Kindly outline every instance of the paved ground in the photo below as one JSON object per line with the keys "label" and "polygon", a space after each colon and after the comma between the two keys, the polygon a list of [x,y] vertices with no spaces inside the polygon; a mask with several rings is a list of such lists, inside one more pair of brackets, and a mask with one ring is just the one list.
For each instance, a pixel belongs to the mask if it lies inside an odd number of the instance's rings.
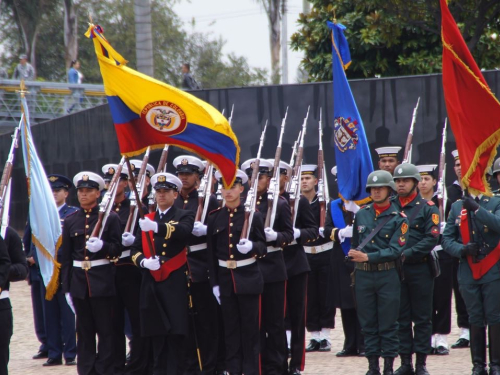
{"label": "paved ground", "polygon": [[[34,335],[30,293],[28,285],[24,282],[19,282],[11,285],[11,294],[14,316],[14,334],[11,344],[11,357],[9,369],[11,375],[54,375],[63,374],[71,375],[76,374],[76,369],[72,367],[60,366],[48,368],[42,366],[43,360],[32,360],[31,356],[36,353],[39,345]],[[341,349],[343,341],[340,316],[336,322],[338,326],[332,333],[332,341],[333,351],[329,353],[315,353],[307,354],[305,375],[327,374],[334,375],[365,375],[367,367],[367,362],[365,358],[355,358],[351,357],[343,359],[335,358],[335,352]],[[468,350],[461,349],[459,350],[452,350],[450,356],[431,356],[428,360],[428,369],[431,375],[467,375],[471,373],[470,354]],[[458,330],[454,327],[449,339],[450,344],[455,342],[458,337]]]}

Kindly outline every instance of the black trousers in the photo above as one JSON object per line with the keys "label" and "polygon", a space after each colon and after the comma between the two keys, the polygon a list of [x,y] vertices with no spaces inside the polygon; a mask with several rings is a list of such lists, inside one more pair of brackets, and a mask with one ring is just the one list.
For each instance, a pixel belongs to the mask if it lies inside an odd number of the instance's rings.
{"label": "black trousers", "polygon": [[12,310],[10,304],[10,299],[7,298],[0,300],[0,367],[0,375],[8,375],[9,349],[10,342],[13,332],[13,323]]}
{"label": "black trousers", "polygon": [[[76,322],[77,342],[77,370],[79,375],[108,375],[113,374],[114,360],[113,356],[115,339],[114,331],[115,307],[115,297],[87,297],[83,299],[73,298],[73,302],[77,318]],[[97,353],[96,350],[96,334],[98,338]]]}
{"label": "black trousers", "polygon": [[[212,375],[216,369],[218,357],[219,341],[219,313],[218,304],[212,292],[212,288],[208,280],[196,283],[191,283],[191,294],[193,302],[193,307],[192,316],[189,321],[189,334],[186,343],[186,351],[185,355],[186,361],[186,366],[184,375]],[[201,358],[203,370],[200,372],[198,357],[196,347],[196,340],[197,340]],[[196,329],[196,338],[194,331]]]}
{"label": "black trousers", "polygon": [[[43,301],[45,297],[45,288],[40,275],[36,280],[32,280],[30,283],[32,304],[34,323],[35,333],[38,340],[41,344],[38,351],[48,352],[47,340],[45,322],[45,307]],[[37,270],[32,272],[38,272]]]}
{"label": "black trousers", "polygon": [[[306,333],[305,329],[306,319],[306,307],[307,281],[308,273],[306,272],[291,277],[287,280],[286,291],[286,299],[287,317],[289,322],[291,333],[291,357],[289,367],[291,369],[296,369],[304,370],[305,360],[305,339]],[[285,361],[287,360],[285,356]]]}
{"label": "black trousers", "polygon": [[[114,325],[115,337],[115,349],[114,353],[115,369],[115,374],[140,375],[146,374],[150,347],[150,338],[142,337],[141,334],[139,300],[142,277],[140,271],[136,266],[130,265],[117,265],[115,277],[116,282],[115,315]],[[126,353],[125,318],[125,312],[128,313],[132,336],[130,342],[131,348],[130,355],[130,359],[125,369]]]}
{"label": "black trousers", "polygon": [[463,328],[470,328],[469,317],[465,303],[460,291],[459,285],[457,277],[459,264],[459,259],[454,257],[453,262],[453,288],[455,299],[455,307],[457,315],[457,323],[458,327]]}
{"label": "black trousers", "polygon": [[343,349],[349,351],[353,351],[364,352],[364,341],[359,322],[357,315],[356,309],[341,309],[341,316],[344,335],[345,336]]}
{"label": "black trousers", "polygon": [[439,251],[439,262],[441,270],[440,276],[434,279],[434,292],[433,301],[432,324],[432,334],[441,334],[448,335],[451,331],[451,312],[453,285],[453,259],[443,251]]}
{"label": "black trousers", "polygon": [[167,335],[165,336],[151,336],[151,342],[153,347],[154,365],[153,375],[179,375],[183,374],[182,368],[184,360],[183,351],[185,336],[181,335]]}
{"label": "black trousers", "polygon": [[336,311],[334,303],[331,297],[331,293],[327,293],[331,287],[331,275],[332,269],[330,261],[330,251],[324,253],[308,256],[308,259],[311,270],[308,275],[307,298],[307,316],[306,327],[309,332],[317,332],[324,328],[335,328],[335,315]]}

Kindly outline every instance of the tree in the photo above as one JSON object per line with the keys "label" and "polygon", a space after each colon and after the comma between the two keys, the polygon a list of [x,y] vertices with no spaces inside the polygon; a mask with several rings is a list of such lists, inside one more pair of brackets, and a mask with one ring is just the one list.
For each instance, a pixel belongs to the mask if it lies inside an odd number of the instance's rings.
{"label": "tree", "polygon": [[[441,58],[442,48],[440,34],[440,10],[438,1],[424,0],[338,0],[335,4],[322,0],[312,0],[313,7],[309,15],[300,14],[299,18],[300,30],[292,36],[292,49],[304,51],[303,67],[310,74],[309,81],[323,81],[332,79],[331,64],[331,34],[326,24],[326,20],[333,20],[334,11],[339,21],[348,28],[345,33],[350,45],[352,64],[349,70],[349,78],[372,77],[376,75],[390,76],[435,73],[441,71]],[[500,14],[500,2],[489,0],[457,0],[450,3],[450,8],[455,17],[467,43],[480,67],[488,69],[496,67],[500,51],[500,45],[491,36],[498,32],[499,25],[496,20]]]}
{"label": "tree", "polygon": [[74,0],[64,0],[64,35],[65,57],[65,62],[66,70],[70,69],[71,61],[76,60],[78,56],[78,42],[77,27],[78,25],[76,13],[76,6]]}
{"label": "tree", "polygon": [[134,0],[135,29],[136,33],[136,44],[137,66],[137,70],[143,73],[151,76],[154,75],[153,54],[153,46],[151,20],[151,7],[150,0]]}
{"label": "tree", "polygon": [[271,57],[271,82],[275,84],[280,84],[280,58],[281,36],[281,31],[280,27],[281,23],[281,9],[284,8],[284,4],[287,0],[259,0],[265,10],[269,23],[269,33]]}

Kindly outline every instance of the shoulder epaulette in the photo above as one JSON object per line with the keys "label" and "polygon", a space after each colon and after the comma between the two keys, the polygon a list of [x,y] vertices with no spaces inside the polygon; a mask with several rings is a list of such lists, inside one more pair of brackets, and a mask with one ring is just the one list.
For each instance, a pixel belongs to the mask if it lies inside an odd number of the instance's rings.
{"label": "shoulder epaulette", "polygon": [[72,216],[80,211],[79,209],[76,210],[68,214],[65,218],[66,220],[67,218]]}
{"label": "shoulder epaulette", "polygon": [[408,216],[402,212],[399,212],[400,216],[405,218]]}
{"label": "shoulder epaulette", "polygon": [[368,209],[372,206],[368,205],[364,205],[359,208],[363,209]]}
{"label": "shoulder epaulette", "polygon": [[435,204],[432,200],[428,200],[427,203],[429,206],[435,206]]}
{"label": "shoulder epaulette", "polygon": [[222,207],[218,207],[218,208],[213,210],[209,212],[209,215],[211,215],[211,214],[216,212],[220,210],[221,210]]}

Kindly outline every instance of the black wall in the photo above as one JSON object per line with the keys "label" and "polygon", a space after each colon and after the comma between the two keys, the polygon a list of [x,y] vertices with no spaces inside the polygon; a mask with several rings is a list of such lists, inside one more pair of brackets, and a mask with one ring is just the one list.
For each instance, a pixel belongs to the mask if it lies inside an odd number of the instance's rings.
{"label": "black wall", "polygon": [[[326,83],[236,88],[197,91],[192,93],[210,103],[220,110],[225,109],[226,116],[234,103],[233,127],[241,148],[240,162],[256,155],[260,134],[268,118],[269,122],[263,157],[274,158],[279,128],[287,106],[289,110],[283,146],[282,160],[289,162],[291,154],[291,147],[297,137],[309,105],[310,112],[305,143],[305,163],[316,164],[317,157],[319,112],[323,109],[325,159],[328,170],[335,164],[334,140],[332,132],[333,112],[332,83]],[[438,163],[441,144],[441,134],[446,112],[443,96],[441,74],[433,75],[360,80],[349,81],[362,118],[371,149],[389,145],[404,146],[412,117],[413,109],[419,96],[421,101],[414,131],[412,163],[417,164]],[[119,161],[120,155],[111,116],[107,105],[101,106],[33,126],[32,130],[39,155],[44,163],[47,173],[64,174],[72,178],[77,172],[84,170],[99,172],[102,165]],[[13,187],[10,224],[17,229],[23,229],[27,217],[28,201],[21,150],[17,149],[13,177]],[[450,152],[455,149],[455,141],[449,127],[447,146],[447,184],[452,183],[455,178],[452,167],[453,162]],[[483,72],[494,94],[499,92],[500,71]],[[11,144],[11,135],[0,136],[0,162],[4,163]],[[150,162],[154,167],[158,164],[161,150],[151,152]],[[169,154],[169,168],[173,159],[184,152],[174,147]],[[76,204],[75,193],[70,194],[70,202]],[[372,150],[372,159],[376,165],[377,155]]]}

